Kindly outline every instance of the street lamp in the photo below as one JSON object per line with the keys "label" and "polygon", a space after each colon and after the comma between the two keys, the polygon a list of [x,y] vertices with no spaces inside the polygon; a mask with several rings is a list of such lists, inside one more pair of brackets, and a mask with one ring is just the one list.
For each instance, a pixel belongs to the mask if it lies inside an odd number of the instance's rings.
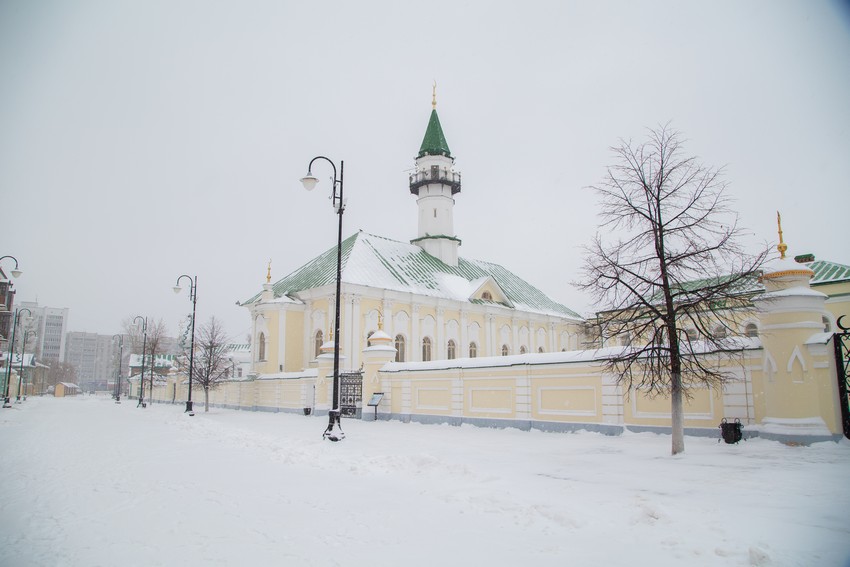
{"label": "street lamp", "polygon": [[136,316],[133,321],[134,326],[138,324],[137,322],[140,318],[142,321],[143,342],[142,365],[140,377],[140,382],[139,397],[137,407],[146,407],[143,402],[144,390],[145,351],[146,351],[146,328],[147,322],[146,317]]}
{"label": "street lamp", "polygon": [[[19,379],[18,391],[16,399],[16,403],[21,403],[21,389],[24,373],[23,375],[24,364],[25,350],[29,335],[36,335],[36,331],[29,329],[25,329],[22,342]],[[23,400],[26,400],[26,389],[24,388]]]}
{"label": "street lamp", "polygon": [[339,396],[340,383],[339,377],[340,323],[341,285],[342,243],[343,214],[345,206],[345,201],[343,197],[343,184],[344,162],[340,160],[339,178],[337,178],[337,169],[332,160],[323,156],[316,156],[309,162],[307,175],[300,180],[306,190],[310,191],[318,184],[318,179],[312,175],[312,165],[317,160],[327,161],[333,169],[332,188],[332,204],[339,217],[338,226],[337,263],[335,309],[333,395],[332,408],[329,412],[329,423],[323,434],[323,439],[328,439],[335,442],[344,439],[345,435],[341,428],[340,419]]}
{"label": "street lamp", "polygon": [[123,351],[123,335],[117,334],[112,337],[113,341],[117,337],[119,341],[119,348],[118,367],[116,381],[114,398],[116,404],[120,404],[120,397],[121,379],[122,373]]}
{"label": "street lamp", "polygon": [[31,311],[27,308],[15,309],[14,315],[10,345],[6,368],[3,408],[11,408],[9,391],[10,389],[11,372],[12,358],[17,324],[19,320],[19,314],[25,310],[28,314],[28,318],[31,319],[32,315]]}
{"label": "street lamp", "polygon": [[8,255],[4,256],[0,257],[0,262],[7,258],[14,260],[15,264],[15,268],[9,271],[14,278],[18,278],[23,272],[19,269],[18,261],[15,257]]}
{"label": "street lamp", "polygon": [[179,294],[182,289],[180,286],[180,280],[186,277],[189,281],[189,299],[193,302],[193,307],[191,323],[191,331],[190,352],[189,375],[188,397],[185,412],[188,412],[189,416],[194,416],[193,408],[192,395],[193,366],[194,362],[194,336],[197,295],[197,276],[192,277],[185,274],[179,276],[173,289],[175,294]]}

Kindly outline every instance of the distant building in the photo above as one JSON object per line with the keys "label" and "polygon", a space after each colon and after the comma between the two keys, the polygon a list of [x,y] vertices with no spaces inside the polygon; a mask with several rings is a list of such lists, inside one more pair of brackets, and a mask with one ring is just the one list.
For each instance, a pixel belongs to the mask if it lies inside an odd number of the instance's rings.
{"label": "distant building", "polygon": [[78,385],[85,391],[98,390],[108,390],[111,382],[114,386],[114,381],[118,371],[118,358],[119,342],[110,335],[73,331],[66,334],[64,354],[64,362],[75,366]]}
{"label": "distant building", "polygon": [[20,308],[28,308],[32,315],[33,322],[27,327],[36,331],[35,350],[38,360],[49,364],[49,361],[64,361],[65,337],[69,315],[69,308],[40,307],[37,302],[21,301]]}

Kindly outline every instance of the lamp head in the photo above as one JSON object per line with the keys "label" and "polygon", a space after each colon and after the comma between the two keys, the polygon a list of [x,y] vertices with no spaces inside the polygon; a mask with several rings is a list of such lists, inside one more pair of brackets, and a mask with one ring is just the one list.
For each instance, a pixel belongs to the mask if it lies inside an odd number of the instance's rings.
{"label": "lamp head", "polygon": [[175,294],[179,294],[182,290],[182,287],[178,285],[177,285],[173,287],[173,290]]}
{"label": "lamp head", "polygon": [[310,191],[314,189],[319,180],[308,171],[307,175],[300,180],[302,184],[306,190]]}
{"label": "lamp head", "polygon": [[20,270],[16,268],[10,271],[11,274],[14,278],[18,278],[23,273],[22,270]]}

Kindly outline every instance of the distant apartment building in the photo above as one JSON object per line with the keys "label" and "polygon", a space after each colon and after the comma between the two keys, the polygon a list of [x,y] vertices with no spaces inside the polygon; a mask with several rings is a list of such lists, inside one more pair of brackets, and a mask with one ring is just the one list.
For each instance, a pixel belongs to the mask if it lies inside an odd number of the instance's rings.
{"label": "distant apartment building", "polygon": [[64,362],[72,365],[76,368],[77,383],[84,391],[101,390],[109,390],[109,383],[113,384],[118,372],[118,365],[119,341],[111,335],[83,332],[68,332],[66,335],[64,351]]}
{"label": "distant apartment building", "polygon": [[36,334],[34,345],[37,358],[40,362],[59,361],[64,361],[65,337],[69,314],[69,308],[40,307],[37,302],[22,301],[19,308],[28,308],[32,315],[32,321],[25,325],[28,328],[35,330]]}

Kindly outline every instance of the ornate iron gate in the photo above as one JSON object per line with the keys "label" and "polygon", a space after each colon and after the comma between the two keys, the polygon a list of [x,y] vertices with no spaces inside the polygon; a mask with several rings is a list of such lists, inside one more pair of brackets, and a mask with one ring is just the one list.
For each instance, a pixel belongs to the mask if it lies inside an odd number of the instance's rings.
{"label": "ornate iron gate", "polygon": [[357,412],[358,406],[362,400],[362,372],[346,372],[340,374],[340,410],[342,416],[356,416]]}
{"label": "ornate iron gate", "polygon": [[850,438],[850,397],[848,397],[848,390],[850,390],[850,330],[842,324],[843,315],[836,321],[840,331],[834,334],[833,339],[835,353],[840,407],[843,426],[843,430],[845,437]]}

